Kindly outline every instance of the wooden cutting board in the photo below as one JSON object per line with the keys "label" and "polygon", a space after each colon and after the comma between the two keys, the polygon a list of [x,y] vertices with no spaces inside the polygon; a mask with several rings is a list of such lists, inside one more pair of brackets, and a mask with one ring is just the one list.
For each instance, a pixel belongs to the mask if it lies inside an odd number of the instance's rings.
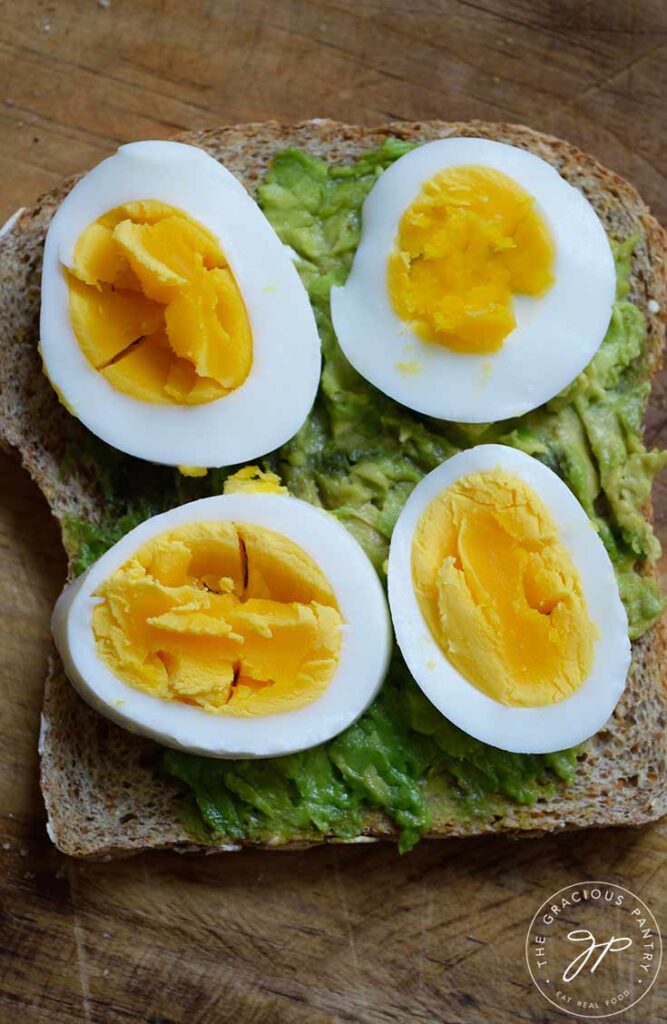
{"label": "wooden cutting board", "polygon": [[[58,533],[42,498],[21,470],[4,456],[0,461],[0,712],[0,1023],[143,1022],[170,1024],[367,1022],[371,1024],[418,1021],[464,1024],[570,1021],[541,997],[530,982],[522,951],[530,919],[543,899],[568,883],[593,878],[624,885],[643,897],[665,925],[667,830],[664,824],[639,830],[619,829],[518,842],[500,838],[425,843],[403,858],[390,846],[332,847],[299,853],[251,852],[209,858],[154,854],[116,863],[84,864],[61,857],[48,842],[37,782],[37,732],[50,609],[65,575]],[[287,121],[317,115],[368,123],[394,118],[481,118],[519,121],[566,136],[633,180],[665,221],[667,11],[663,2],[500,0],[428,3],[312,0],[221,2],[86,0],[51,2],[0,3],[0,220],[66,174],[87,168],[128,139],[169,136],[178,130],[273,116]],[[659,981],[647,998],[618,1020],[656,1024],[667,1019],[664,990]],[[654,403],[649,424],[650,440],[667,444],[667,404]],[[655,489],[658,531],[667,542],[667,483]]]}

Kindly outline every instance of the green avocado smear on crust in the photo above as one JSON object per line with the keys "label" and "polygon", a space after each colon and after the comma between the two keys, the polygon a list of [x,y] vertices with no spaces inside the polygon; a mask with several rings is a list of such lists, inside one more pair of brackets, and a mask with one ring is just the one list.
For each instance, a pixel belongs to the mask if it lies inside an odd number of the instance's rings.
{"label": "green avocado smear on crust", "polygon": [[[659,554],[659,545],[643,512],[655,473],[667,462],[667,453],[647,452],[642,443],[641,424],[649,392],[644,315],[627,297],[630,262],[636,238],[614,241],[618,283],[616,304],[605,340],[587,369],[549,404],[515,420],[471,425],[432,421],[404,409],[363,380],[348,364],[336,342],[329,313],[330,288],[345,282],[359,240],[361,205],[383,169],[413,146],[393,138],[349,166],[331,166],[292,148],[277,154],[259,190],[259,203],[283,242],[295,250],[298,268],[312,303],[322,341],[324,364],[320,390],[312,413],[296,437],[261,463],[279,474],[293,495],[330,510],[357,538],[383,578],[392,528],[411,490],[424,475],[459,450],[480,443],[505,443],[537,457],[565,480],[595,524],[613,562],[634,639],[660,617],[664,604],[654,579],[644,572]],[[513,804],[532,806],[575,778],[578,750],[546,755],[519,755],[501,751],[467,736],[441,716],[420,692],[396,653],[382,692],[361,719],[333,740],[311,750],[281,758],[221,761],[165,749],[162,768],[185,784],[184,822],[199,841],[287,841],[356,837],[376,813],[375,823],[399,830],[399,849],[406,851],[435,823],[501,820]],[[91,436],[72,458],[97,476],[107,510],[102,524],[71,516],[65,522],[64,539],[76,572],[82,571],[138,522],[168,507],[221,491],[228,470],[212,470],[204,479],[187,479],[168,467],[155,467],[116,452]]]}

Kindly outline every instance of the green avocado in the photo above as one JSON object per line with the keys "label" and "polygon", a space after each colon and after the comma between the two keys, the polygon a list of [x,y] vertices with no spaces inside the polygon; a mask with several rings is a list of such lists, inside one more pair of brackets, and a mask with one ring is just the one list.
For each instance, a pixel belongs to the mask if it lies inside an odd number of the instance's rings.
{"label": "green avocado", "polygon": [[[277,472],[293,494],[330,510],[356,536],[383,577],[393,525],[414,485],[428,472],[459,449],[493,441],[513,446],[543,461],[567,483],[596,526],[615,567],[633,638],[640,636],[660,615],[665,605],[654,580],[644,574],[660,550],[643,512],[655,473],[667,462],[667,453],[647,452],[642,444],[641,425],[649,391],[644,315],[627,297],[631,257],[637,238],[614,242],[618,281],[617,298],[607,335],[590,365],[559,395],[543,407],[513,421],[471,425],[432,421],[402,408],[366,382],[349,366],[336,342],[329,313],[329,289],[346,280],[359,239],[362,202],[383,170],[412,146],[390,138],[380,148],[348,166],[330,166],[293,148],[277,154],[259,190],[260,205],[282,240],[293,249],[314,310],[322,342],[324,363],[320,390],[313,411],[298,436],[263,461],[263,468]],[[184,820],[199,839],[221,836],[237,839],[347,837],[357,834],[370,810],[379,809],[398,826],[400,850],[408,850],[437,818],[501,818],[511,803],[531,805],[574,779],[578,750],[542,756],[509,754],[472,739],[443,718],[422,695],[396,654],[381,694],[358,722],[326,745],[288,757],[250,761],[219,761],[167,750],[162,767],[185,784]],[[169,468],[153,466],[118,453],[91,436],[63,466],[65,475],[81,463],[98,481],[108,509],[101,524],[70,516],[63,534],[76,571],[81,571],[138,522],[173,505],[221,491],[228,470],[213,470],[204,479],[190,479]]]}

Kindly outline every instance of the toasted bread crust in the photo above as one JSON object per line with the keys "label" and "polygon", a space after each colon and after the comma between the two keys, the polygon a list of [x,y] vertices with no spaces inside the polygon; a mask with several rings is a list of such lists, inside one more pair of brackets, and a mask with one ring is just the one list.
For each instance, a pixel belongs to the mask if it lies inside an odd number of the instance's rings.
{"label": "toasted bread crust", "polygon": [[[156,745],[115,727],[85,705],[70,686],[54,654],[46,684],[41,739],[41,779],[51,838],[63,852],[81,857],[124,856],[149,848],[221,850],[237,848],[238,844],[223,842],[198,847],[180,823],[177,808],[178,787],[154,772]],[[531,150],[555,166],[563,177],[585,193],[613,237],[639,236],[632,267],[631,297],[647,315],[649,363],[654,375],[660,366],[667,312],[667,237],[632,185],[568,143],[521,126],[475,122],[463,124],[440,122],[395,123],[369,129],[320,120],[287,127],[270,121],[193,133],[178,137],[223,161],[253,191],[275,152],[291,144],[333,162],[351,160],[389,135],[421,141],[453,135],[484,136]],[[639,825],[667,813],[666,691],[663,678],[667,649],[667,630],[660,624],[635,643],[628,687],[607,727],[590,742],[574,783],[553,799],[529,808],[504,804],[492,820],[443,819],[433,822],[432,837],[500,832],[537,835],[560,829],[624,824]],[[0,360],[0,443],[16,452],[45,495],[57,519],[72,512],[98,518],[102,500],[94,482],[82,472],[63,480],[58,469],[65,447],[83,436],[83,427],[63,409],[42,373],[37,349],[41,255],[48,222],[76,179],[68,179],[20,216],[0,241],[0,334],[3,344]],[[394,837],[391,822],[373,812],[356,842]],[[268,841],[264,846],[285,848],[310,844]]]}

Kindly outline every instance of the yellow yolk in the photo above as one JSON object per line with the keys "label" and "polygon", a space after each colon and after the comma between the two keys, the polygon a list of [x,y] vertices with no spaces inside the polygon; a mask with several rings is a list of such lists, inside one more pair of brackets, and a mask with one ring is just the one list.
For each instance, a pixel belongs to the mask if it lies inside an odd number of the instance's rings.
{"label": "yellow yolk", "polygon": [[193,704],[209,712],[242,716],[264,715],[303,707],[323,695],[335,671],[340,656],[342,619],[330,583],[312,559],[289,538],[263,527],[228,522],[193,523],[158,536],[141,547],[132,558],[106,580],[95,593],[102,600],[93,610],[93,628],[97,652],[113,673],[133,687],[161,698]]}
{"label": "yellow yolk", "polygon": [[590,671],[597,631],[588,614],[578,574],[548,511],[538,494],[520,479],[500,470],[465,476],[428,504],[415,531],[412,552],[413,581],[419,605],[433,636],[447,658],[466,679],[490,697],[506,705],[526,707],[546,706],[568,697],[580,687]]}
{"label": "yellow yolk", "polygon": [[401,217],[395,251],[389,256],[388,285],[394,310],[400,318],[411,323],[420,337],[459,352],[483,353],[497,350],[516,324],[512,304],[513,293],[540,296],[553,284],[554,244],[546,224],[536,208],[532,197],[512,179],[492,169],[477,165],[447,169],[425,183],[420,193]]}
{"label": "yellow yolk", "polygon": [[228,477],[224,484],[224,494],[248,493],[265,493],[288,494],[288,489],[282,485],[280,476],[270,471],[264,471],[255,465],[247,465]]}
{"label": "yellow yolk", "polygon": [[243,299],[216,238],[204,227],[180,211],[153,200],[128,203],[109,212],[86,228],[76,243],[72,267],[68,271],[70,320],[76,337],[88,361],[118,390],[140,400],[155,403],[200,404],[219,399],[241,385],[250,372],[253,356],[252,335]]}

